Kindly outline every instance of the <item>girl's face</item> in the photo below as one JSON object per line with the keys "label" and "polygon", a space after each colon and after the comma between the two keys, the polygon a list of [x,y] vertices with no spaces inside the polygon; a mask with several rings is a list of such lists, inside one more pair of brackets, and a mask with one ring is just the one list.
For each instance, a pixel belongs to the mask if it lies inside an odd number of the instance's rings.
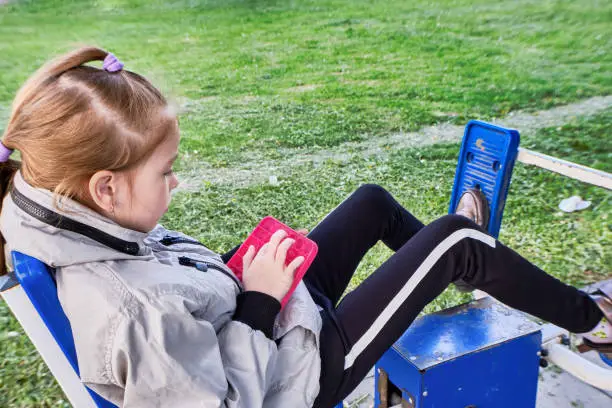
{"label": "girl's face", "polygon": [[117,189],[114,212],[110,217],[124,227],[143,232],[149,232],[155,227],[160,219],[168,209],[171,198],[171,191],[178,186],[179,182],[172,169],[173,164],[178,155],[179,135],[178,123],[171,133],[155,150],[149,158],[139,166],[129,175],[130,179],[124,178],[122,188]]}

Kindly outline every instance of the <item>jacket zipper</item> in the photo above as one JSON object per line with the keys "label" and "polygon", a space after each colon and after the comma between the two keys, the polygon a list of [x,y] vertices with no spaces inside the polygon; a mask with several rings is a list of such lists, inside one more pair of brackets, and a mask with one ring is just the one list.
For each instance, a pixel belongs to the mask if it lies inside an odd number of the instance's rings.
{"label": "jacket zipper", "polygon": [[169,246],[177,244],[182,244],[184,243],[197,245],[201,246],[205,246],[203,244],[197,241],[188,239],[181,237],[174,237],[167,235],[162,238],[159,242],[165,246]]}
{"label": "jacket zipper", "polygon": [[[195,260],[181,255],[179,258],[179,265],[194,267],[202,272],[206,272],[209,268],[214,269],[224,274],[232,279],[242,293],[242,287],[240,282],[233,273],[231,274],[218,265],[212,262]],[[204,246],[206,246],[197,241],[180,237],[173,237],[166,234],[159,242],[165,246],[169,246],[177,244],[190,244]]]}
{"label": "jacket zipper", "polygon": [[235,275],[228,272],[218,265],[214,263],[206,261],[195,260],[186,256],[182,256],[178,258],[180,265],[185,266],[189,266],[194,267],[199,270],[206,273],[209,269],[213,269],[222,273],[232,279],[242,293],[242,287],[240,282]]}

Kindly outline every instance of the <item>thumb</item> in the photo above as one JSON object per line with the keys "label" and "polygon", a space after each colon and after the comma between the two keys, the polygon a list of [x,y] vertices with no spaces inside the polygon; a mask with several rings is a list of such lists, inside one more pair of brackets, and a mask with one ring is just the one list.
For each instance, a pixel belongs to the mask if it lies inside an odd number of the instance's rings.
{"label": "thumb", "polygon": [[252,262],[256,252],[255,251],[255,247],[251,245],[243,257],[243,271],[246,271],[250,266]]}

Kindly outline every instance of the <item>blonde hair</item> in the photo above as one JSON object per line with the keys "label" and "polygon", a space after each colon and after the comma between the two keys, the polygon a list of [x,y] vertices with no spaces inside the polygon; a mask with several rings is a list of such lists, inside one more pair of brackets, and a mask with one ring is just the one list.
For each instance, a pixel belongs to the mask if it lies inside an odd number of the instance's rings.
{"label": "blonde hair", "polygon": [[[16,95],[2,141],[7,148],[19,150],[22,162],[11,161],[0,163],[0,200],[6,195],[15,172],[20,168],[25,181],[35,187],[46,189],[55,193],[57,197],[69,197],[90,206],[89,192],[86,187],[91,176],[101,170],[122,171],[131,169],[148,157],[167,135],[177,119],[167,112],[167,101],[151,83],[141,76],[127,70],[112,72],[83,64],[104,60],[109,52],[95,47],[84,47],[59,57],[45,65],[29,78]],[[4,240],[0,239],[1,274],[4,269]]]}

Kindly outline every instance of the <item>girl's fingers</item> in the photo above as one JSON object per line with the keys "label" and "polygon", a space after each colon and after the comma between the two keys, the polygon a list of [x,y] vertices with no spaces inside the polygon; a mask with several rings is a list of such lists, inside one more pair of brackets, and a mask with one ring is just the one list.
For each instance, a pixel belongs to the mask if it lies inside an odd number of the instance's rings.
{"label": "girl's fingers", "polygon": [[287,253],[288,250],[295,241],[296,240],[289,238],[287,238],[282,241],[278,247],[277,252],[276,250],[275,262],[280,264],[284,266]]}
{"label": "girl's fingers", "polygon": [[301,228],[303,229],[299,229],[295,231],[304,236],[305,236],[309,233],[308,229],[307,229]]}
{"label": "girl's fingers", "polygon": [[279,229],[275,232],[272,235],[269,242],[267,243],[269,248],[269,250],[274,259],[279,244],[287,234],[284,230]]}
{"label": "girl's fingers", "polygon": [[243,257],[243,271],[248,269],[250,266],[256,253],[255,248],[255,247],[251,245]]}
{"label": "girl's fingers", "polygon": [[293,277],[295,273],[295,270],[304,262],[305,258],[302,256],[298,256],[289,264],[285,270],[286,273]]}
{"label": "girl's fingers", "polygon": [[261,258],[265,256],[268,252],[270,248],[270,243],[265,243],[259,250],[256,255],[256,258]]}

